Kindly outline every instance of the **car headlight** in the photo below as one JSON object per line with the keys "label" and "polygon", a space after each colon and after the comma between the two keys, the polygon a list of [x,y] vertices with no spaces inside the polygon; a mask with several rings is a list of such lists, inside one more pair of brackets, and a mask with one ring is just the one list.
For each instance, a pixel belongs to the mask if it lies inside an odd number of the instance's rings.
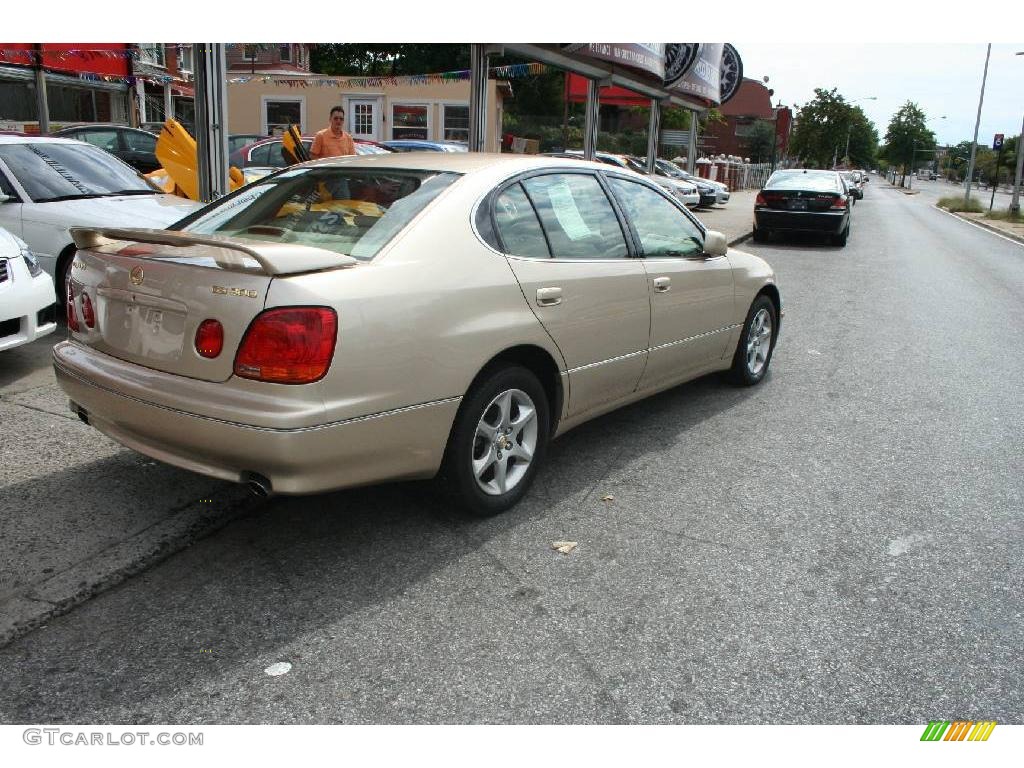
{"label": "car headlight", "polygon": [[31,251],[26,248],[22,248],[21,254],[25,261],[30,274],[33,278],[42,274],[43,270],[35,256]]}

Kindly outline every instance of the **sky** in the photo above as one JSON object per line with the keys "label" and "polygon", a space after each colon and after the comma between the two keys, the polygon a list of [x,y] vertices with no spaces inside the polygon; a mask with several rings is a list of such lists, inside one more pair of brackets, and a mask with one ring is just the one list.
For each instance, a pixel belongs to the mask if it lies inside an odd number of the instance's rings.
{"label": "sky", "polygon": [[767,75],[776,101],[789,105],[808,103],[815,87],[835,88],[849,101],[856,100],[876,126],[882,141],[891,118],[908,99],[923,109],[940,145],[973,138],[987,41],[994,40],[977,142],[990,147],[994,133],[1019,134],[1024,118],[1024,57],[1013,54],[1024,49],[1024,3],[943,6],[932,0],[870,0],[835,4],[731,0],[727,3],[685,3],[660,0],[516,0],[510,3],[472,0],[448,4],[427,4],[419,0],[388,0],[379,13],[364,3],[341,3],[320,13],[281,14],[279,3],[250,0],[245,12],[206,0],[175,0],[173,13],[158,12],[138,3],[113,0],[108,4],[124,12],[82,15],[79,0],[48,0],[46,17],[25,13],[4,19],[4,38],[49,42],[137,40],[184,41],[199,36],[219,42],[265,42],[279,38],[307,42],[484,42],[494,40],[546,43],[564,41],[606,42],[639,39],[727,41],[735,44],[743,61],[745,77],[760,80]]}
{"label": "sky", "polygon": [[[818,44],[802,45],[797,53],[787,44],[734,41],[743,61],[745,77],[758,80],[769,77],[768,87],[774,90],[773,103],[804,105],[814,98],[814,88],[835,89],[846,99],[859,105],[876,126],[882,142],[890,120],[905,102],[912,101],[925,112],[929,129],[933,131],[939,144],[953,144],[973,138],[986,55],[986,43],[878,43],[858,45]],[[995,133],[1003,133],[1008,137],[1020,133],[1024,116],[1024,55],[1016,56],[1015,51],[1024,51],[1024,29],[1020,29],[1021,44],[992,44],[978,139],[979,145],[991,145]],[[808,66],[809,62],[828,61],[828,68]]]}

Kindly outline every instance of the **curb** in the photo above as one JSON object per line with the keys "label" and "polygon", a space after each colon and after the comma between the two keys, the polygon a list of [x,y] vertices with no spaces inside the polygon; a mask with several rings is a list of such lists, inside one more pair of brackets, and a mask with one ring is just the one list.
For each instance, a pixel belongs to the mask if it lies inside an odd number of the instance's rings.
{"label": "curb", "polygon": [[751,231],[739,236],[735,238],[727,243],[728,247],[732,247],[740,244],[750,239],[753,235],[753,231]]}
{"label": "curb", "polygon": [[982,228],[1011,240],[1024,244],[1024,236],[1011,232],[1005,230],[983,221],[963,216],[959,213],[950,211],[935,205],[936,208],[959,219]]}
{"label": "curb", "polygon": [[133,537],[117,543],[102,551],[41,582],[28,586],[0,603],[0,648],[116,585],[179,552],[198,540],[218,531],[229,523],[259,509],[264,500],[255,498],[246,490],[230,488],[224,495],[225,508],[215,511],[198,502],[192,502],[175,511],[165,519]]}

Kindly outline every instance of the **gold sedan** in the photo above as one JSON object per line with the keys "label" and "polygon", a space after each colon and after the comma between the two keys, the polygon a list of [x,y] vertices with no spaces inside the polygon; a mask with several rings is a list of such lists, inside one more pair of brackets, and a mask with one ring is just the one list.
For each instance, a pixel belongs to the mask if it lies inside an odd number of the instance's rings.
{"label": "gold sedan", "polygon": [[334,158],[293,167],[238,190],[166,230],[78,229],[66,303],[70,338],[54,349],[56,375],[80,418],[130,448],[179,467],[248,485],[262,493],[306,494],[394,479],[437,478],[464,508],[482,516],[506,510],[526,494],[552,438],[598,415],[712,371],[729,370],[738,384],[756,384],[766,376],[779,329],[781,306],[773,271],[760,257],[727,248],[723,235],[706,229],[663,190],[629,170],[559,158],[444,153],[406,153],[382,156]]}

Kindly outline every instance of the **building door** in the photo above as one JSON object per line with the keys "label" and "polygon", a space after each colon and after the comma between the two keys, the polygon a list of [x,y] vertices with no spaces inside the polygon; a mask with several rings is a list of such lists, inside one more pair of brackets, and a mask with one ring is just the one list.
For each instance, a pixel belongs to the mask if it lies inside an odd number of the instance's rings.
{"label": "building door", "polygon": [[349,131],[354,138],[373,140],[379,140],[380,134],[379,126],[380,122],[380,113],[378,100],[349,100],[349,106],[347,112],[349,126]]}

